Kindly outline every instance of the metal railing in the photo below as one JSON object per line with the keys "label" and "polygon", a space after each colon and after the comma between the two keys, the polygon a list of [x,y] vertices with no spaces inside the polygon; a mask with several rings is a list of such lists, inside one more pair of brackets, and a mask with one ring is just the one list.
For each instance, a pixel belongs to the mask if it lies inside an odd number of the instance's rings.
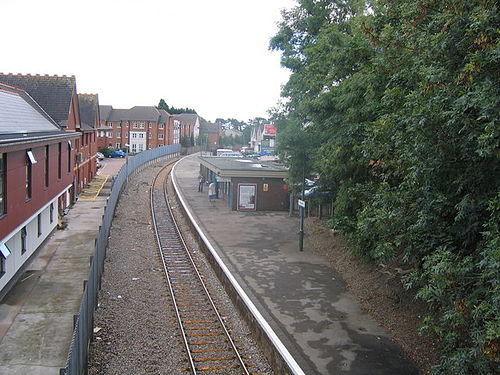
{"label": "metal railing", "polygon": [[128,177],[144,167],[163,158],[173,158],[179,156],[181,152],[181,145],[170,145],[142,152],[126,160],[115,179],[102,216],[102,222],[99,228],[99,233],[95,241],[95,249],[94,254],[90,259],[90,269],[88,278],[83,285],[84,290],[78,314],[74,316],[74,330],[65,367],[60,369],[60,375],[81,375],[87,372],[87,359],[89,344],[93,333],[94,313],[97,307],[98,293],[100,287],[109,235],[112,220],[121,192],[128,182]]}

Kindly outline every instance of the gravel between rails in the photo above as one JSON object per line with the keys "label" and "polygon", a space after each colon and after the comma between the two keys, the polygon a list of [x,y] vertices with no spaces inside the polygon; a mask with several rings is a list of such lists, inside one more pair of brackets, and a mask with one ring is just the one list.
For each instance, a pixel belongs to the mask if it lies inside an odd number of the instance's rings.
{"label": "gravel between rails", "polygon": [[[117,207],[111,229],[101,289],[99,293],[99,307],[95,314],[94,336],[90,346],[89,359],[89,375],[167,374],[185,374],[190,372],[181,371],[188,367],[180,335],[174,315],[170,297],[156,245],[149,206],[149,192],[154,178],[166,162],[160,162],[145,168],[130,178],[128,189],[124,190]],[[176,202],[172,201],[171,205],[187,244],[193,251],[197,266],[203,269],[202,274],[209,290],[219,306],[233,337],[243,349],[242,353],[247,362],[252,364],[250,371],[255,374],[268,375],[273,374],[269,364],[254,340],[251,332],[225,292],[194,239],[189,233],[189,227],[181,215]],[[169,195],[173,191],[169,182]]]}

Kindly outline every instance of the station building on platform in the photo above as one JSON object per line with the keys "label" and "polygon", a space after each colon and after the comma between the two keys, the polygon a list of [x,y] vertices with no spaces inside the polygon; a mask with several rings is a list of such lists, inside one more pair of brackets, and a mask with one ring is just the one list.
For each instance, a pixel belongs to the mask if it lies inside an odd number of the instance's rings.
{"label": "station building on platform", "polygon": [[289,196],[288,187],[285,180],[288,174],[288,169],[274,162],[268,162],[250,158],[200,156],[200,173],[208,183],[216,183],[217,198],[226,200],[228,207],[236,211],[286,211],[289,207]]}

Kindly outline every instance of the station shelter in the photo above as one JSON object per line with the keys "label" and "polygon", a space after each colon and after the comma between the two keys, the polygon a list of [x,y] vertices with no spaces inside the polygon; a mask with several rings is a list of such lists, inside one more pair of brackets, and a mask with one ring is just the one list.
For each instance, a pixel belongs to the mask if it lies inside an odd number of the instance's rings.
{"label": "station shelter", "polygon": [[216,183],[217,198],[226,200],[228,207],[235,211],[284,211],[289,209],[289,196],[288,187],[285,180],[288,174],[288,169],[278,163],[261,161],[256,159],[248,158],[200,156],[200,173],[208,183]]}

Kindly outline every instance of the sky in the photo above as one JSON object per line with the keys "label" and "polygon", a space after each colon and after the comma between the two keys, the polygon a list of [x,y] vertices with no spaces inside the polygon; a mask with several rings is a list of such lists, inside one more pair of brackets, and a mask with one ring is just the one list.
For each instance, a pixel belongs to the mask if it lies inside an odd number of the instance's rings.
{"label": "sky", "polygon": [[170,106],[194,108],[201,117],[213,122],[217,118],[235,118],[243,122],[256,117],[268,117],[267,111],[278,103],[281,87],[289,78],[289,70],[280,67],[280,53],[268,50],[270,38],[276,34],[281,16],[281,9],[294,7],[295,0],[78,0],[0,0],[1,28],[1,46],[0,73],[11,73],[62,75],[75,75],[78,93],[98,93],[100,105],[111,105],[115,108],[129,108],[135,105],[157,105],[162,97]]}

